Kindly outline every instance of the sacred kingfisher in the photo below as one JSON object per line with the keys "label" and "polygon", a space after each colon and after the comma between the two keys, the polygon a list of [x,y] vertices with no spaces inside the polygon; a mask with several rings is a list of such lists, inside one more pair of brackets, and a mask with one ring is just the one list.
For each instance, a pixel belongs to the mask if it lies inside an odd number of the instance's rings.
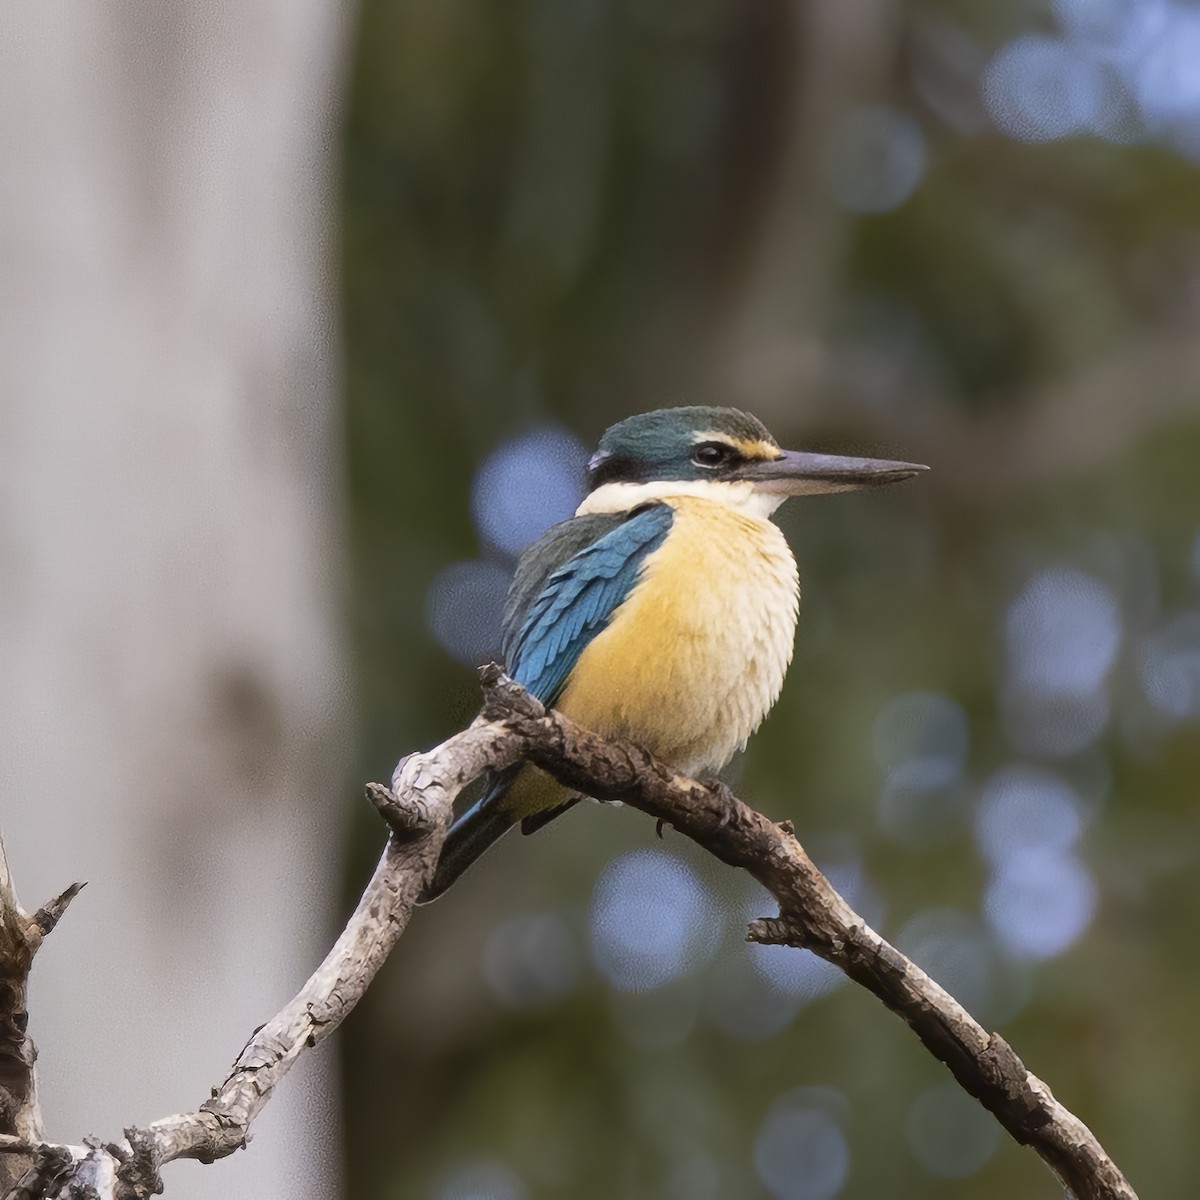
{"label": "sacred kingfisher", "polygon": [[[685,775],[717,771],[743,746],[775,703],[792,656],[799,601],[798,568],[784,536],[769,517],[790,496],[841,491],[904,480],[927,468],[918,464],[785,451],[756,417],[727,407],[692,406],[659,410],[627,418],[606,431],[588,465],[588,493],[573,517],[552,527],[521,555],[505,607],[503,649],[509,675],[544,703],[603,737],[628,737]],[[536,767],[525,764],[490,778],[480,799],[451,826],[425,900],[439,896],[494,841],[517,822],[531,834],[579,799]]]}

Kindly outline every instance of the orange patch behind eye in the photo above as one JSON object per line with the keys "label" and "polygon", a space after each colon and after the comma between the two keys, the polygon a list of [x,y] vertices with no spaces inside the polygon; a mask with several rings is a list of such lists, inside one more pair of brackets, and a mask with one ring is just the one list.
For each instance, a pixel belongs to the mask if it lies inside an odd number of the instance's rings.
{"label": "orange patch behind eye", "polygon": [[697,432],[693,439],[695,443],[712,442],[723,443],[736,449],[743,457],[754,460],[773,461],[781,457],[781,450],[774,443],[758,439],[745,439],[733,437],[721,432],[713,431]]}

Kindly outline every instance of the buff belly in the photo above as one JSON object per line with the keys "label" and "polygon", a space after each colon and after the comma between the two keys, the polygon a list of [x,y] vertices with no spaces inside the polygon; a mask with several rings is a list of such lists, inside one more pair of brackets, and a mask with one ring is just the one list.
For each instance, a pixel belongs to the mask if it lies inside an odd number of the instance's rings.
{"label": "buff belly", "polygon": [[646,560],[638,583],[609,624],[584,650],[556,707],[572,719],[602,735],[628,737],[687,774],[721,767],[741,748],[777,699],[792,654],[799,594],[795,562],[784,537],[772,522],[708,499],[681,496],[669,500],[677,515],[665,543]]}

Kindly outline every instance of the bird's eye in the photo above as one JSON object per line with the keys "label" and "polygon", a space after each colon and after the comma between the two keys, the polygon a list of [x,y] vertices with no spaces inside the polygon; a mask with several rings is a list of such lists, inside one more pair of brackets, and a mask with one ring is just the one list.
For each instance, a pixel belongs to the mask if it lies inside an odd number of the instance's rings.
{"label": "bird's eye", "polygon": [[722,442],[707,442],[696,445],[692,453],[692,461],[700,466],[711,468],[719,466],[729,461],[734,455],[733,448]]}

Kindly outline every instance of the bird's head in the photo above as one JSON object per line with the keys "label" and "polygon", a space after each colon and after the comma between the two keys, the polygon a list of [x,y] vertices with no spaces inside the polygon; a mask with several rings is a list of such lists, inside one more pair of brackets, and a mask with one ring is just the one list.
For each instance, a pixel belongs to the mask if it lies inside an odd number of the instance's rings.
{"label": "bird's head", "polygon": [[633,416],[607,429],[588,467],[589,495],[580,511],[624,510],[651,499],[675,495],[703,495],[767,516],[789,496],[843,491],[905,480],[928,468],[920,464],[783,450],[758,418],[736,409],[711,406],[692,406],[658,410]]}

